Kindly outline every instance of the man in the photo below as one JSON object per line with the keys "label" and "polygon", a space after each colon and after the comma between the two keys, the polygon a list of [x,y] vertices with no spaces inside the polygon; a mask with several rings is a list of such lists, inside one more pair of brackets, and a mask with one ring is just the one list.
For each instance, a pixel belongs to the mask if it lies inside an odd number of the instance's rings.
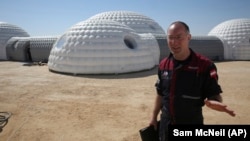
{"label": "man", "polygon": [[151,125],[157,126],[157,116],[161,110],[160,123],[160,129],[159,133],[160,141],[167,141],[167,128],[169,124],[203,124],[202,106],[206,105],[211,108],[218,111],[225,112],[232,116],[236,116],[233,110],[227,108],[227,105],[223,104],[221,95],[222,91],[218,81],[217,69],[214,63],[207,58],[195,52],[189,47],[189,43],[191,36],[188,25],[181,21],[178,21],[171,23],[167,30],[167,40],[170,51],[171,52],[169,56],[161,61],[159,65],[158,76],[159,79],[155,85],[156,86],[157,94],[150,124]]}

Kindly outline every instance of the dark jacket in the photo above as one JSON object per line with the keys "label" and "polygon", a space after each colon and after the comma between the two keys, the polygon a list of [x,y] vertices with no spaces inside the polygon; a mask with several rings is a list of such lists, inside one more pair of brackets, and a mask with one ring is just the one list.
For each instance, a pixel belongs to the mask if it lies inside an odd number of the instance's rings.
{"label": "dark jacket", "polygon": [[169,55],[169,57],[162,60],[159,65],[158,76],[158,80],[155,86],[159,95],[161,95],[163,99],[162,104],[162,113],[169,123],[178,124],[203,124],[202,106],[204,106],[204,100],[209,97],[220,94],[222,91],[218,81],[217,69],[214,63],[207,58],[197,53],[190,49],[191,53],[189,57],[184,61],[178,61],[174,59],[172,54]]}

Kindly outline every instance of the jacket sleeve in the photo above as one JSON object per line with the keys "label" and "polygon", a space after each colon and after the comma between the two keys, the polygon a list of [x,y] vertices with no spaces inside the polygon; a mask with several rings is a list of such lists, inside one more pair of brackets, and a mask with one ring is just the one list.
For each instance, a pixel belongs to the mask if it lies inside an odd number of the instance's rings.
{"label": "jacket sleeve", "polygon": [[160,75],[161,77],[161,72],[159,68],[158,70],[158,78],[156,82],[155,81],[155,86],[157,94],[162,96],[162,92],[161,83],[161,79]]}
{"label": "jacket sleeve", "polygon": [[203,90],[204,92],[206,97],[209,97],[217,95],[221,93],[222,93],[222,91],[221,87],[218,82],[219,76],[218,78],[217,68],[215,64],[213,63],[211,63],[211,64],[208,68],[205,74],[205,81],[204,90]]}

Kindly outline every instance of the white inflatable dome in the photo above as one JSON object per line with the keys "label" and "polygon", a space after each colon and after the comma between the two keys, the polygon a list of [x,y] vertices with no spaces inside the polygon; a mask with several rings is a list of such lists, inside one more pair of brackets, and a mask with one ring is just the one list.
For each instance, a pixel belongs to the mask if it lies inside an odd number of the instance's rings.
{"label": "white inflatable dome", "polygon": [[51,50],[49,58],[48,63],[49,70],[57,72],[76,74],[99,74],[122,73],[132,72],[144,70],[153,68],[154,66],[158,64],[160,54],[158,45],[156,39],[150,34],[137,34],[136,31],[125,25],[121,23],[109,20],[100,20],[91,19],[81,22],[80,22],[73,26],[60,37],[56,42]]}
{"label": "white inflatable dome", "polygon": [[138,33],[150,33],[156,36],[164,36],[165,38],[165,32],[159,24],[152,19],[144,15],[139,14],[135,12],[129,11],[107,11],[109,12],[105,12],[97,14],[89,18],[89,19],[104,20],[109,20],[116,21],[118,22],[126,25],[133,29]]}
{"label": "white inflatable dome", "polygon": [[15,25],[10,24],[5,22],[0,22],[0,60],[7,60],[6,45],[9,39],[13,37],[29,37],[29,34],[25,31],[19,27]]}
{"label": "white inflatable dome", "polygon": [[213,35],[218,37],[223,41],[224,47],[224,56],[225,60],[250,60],[250,19],[233,19],[224,22],[214,27],[208,34],[209,35]]}

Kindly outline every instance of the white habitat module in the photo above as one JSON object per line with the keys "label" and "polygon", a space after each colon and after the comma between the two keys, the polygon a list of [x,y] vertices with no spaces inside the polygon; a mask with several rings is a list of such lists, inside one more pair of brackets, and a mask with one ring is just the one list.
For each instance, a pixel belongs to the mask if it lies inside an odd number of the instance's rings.
{"label": "white habitat module", "polygon": [[0,60],[7,60],[6,45],[9,39],[13,37],[29,37],[29,34],[25,31],[19,27],[15,25],[10,24],[5,22],[0,22]]}
{"label": "white habitat module", "polygon": [[95,15],[89,18],[89,19],[100,20],[107,20],[116,21],[125,25],[133,29],[138,33],[150,33],[157,37],[164,37],[166,36],[165,32],[159,24],[152,19],[144,15],[131,11],[110,11],[106,12],[103,12]]}
{"label": "white habitat module", "polygon": [[50,53],[48,64],[49,70],[57,72],[76,74],[99,74],[122,73],[132,72],[144,70],[152,68],[159,63],[159,58],[160,54],[159,47],[157,41],[152,34],[139,34],[133,29],[121,23],[115,21],[107,20],[94,19],[90,19],[85,21],[80,22],[73,26],[60,37],[55,43]]}
{"label": "white habitat module", "polygon": [[209,35],[213,35],[218,37],[223,41],[224,47],[224,59],[227,60],[250,60],[250,19],[233,19],[221,23],[213,28],[208,34]]}

